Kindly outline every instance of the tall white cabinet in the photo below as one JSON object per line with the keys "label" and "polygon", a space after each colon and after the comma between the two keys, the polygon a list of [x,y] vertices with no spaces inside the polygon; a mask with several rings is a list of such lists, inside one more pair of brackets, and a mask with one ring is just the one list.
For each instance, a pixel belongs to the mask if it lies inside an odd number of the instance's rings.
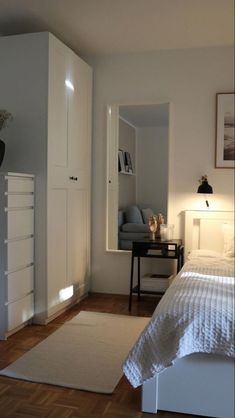
{"label": "tall white cabinet", "polygon": [[67,300],[84,294],[87,290],[89,274],[90,232],[90,172],[91,144],[90,140],[91,130],[91,71],[87,64],[79,58],[60,42],[51,37],[49,41],[50,58],[49,63],[49,86],[48,127],[48,149],[47,172],[48,176],[47,183],[47,221],[48,229],[47,234],[48,252],[47,275],[54,280],[49,280],[47,289],[48,297],[48,311],[49,317],[58,311],[58,306],[67,304]]}
{"label": "tall white cabinet", "polygon": [[89,288],[90,262],[90,197],[91,175],[91,113],[92,69],[70,49],[48,32],[32,34],[12,36],[0,39],[0,51],[4,64],[0,71],[1,78],[5,76],[14,81],[9,98],[9,92],[5,89],[4,98],[0,97],[0,108],[3,106],[13,113],[14,120],[7,133],[8,145],[3,167],[13,170],[29,170],[35,173],[35,312],[34,322],[45,323],[56,316],[64,309],[84,296]]}

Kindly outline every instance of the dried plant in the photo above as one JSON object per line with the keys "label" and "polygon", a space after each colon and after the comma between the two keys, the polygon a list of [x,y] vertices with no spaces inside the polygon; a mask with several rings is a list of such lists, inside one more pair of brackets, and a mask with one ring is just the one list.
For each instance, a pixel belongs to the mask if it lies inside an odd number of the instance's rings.
{"label": "dried plant", "polygon": [[13,119],[12,114],[6,110],[3,109],[2,111],[0,108],[0,130],[1,130],[7,127],[10,120],[11,121]]}

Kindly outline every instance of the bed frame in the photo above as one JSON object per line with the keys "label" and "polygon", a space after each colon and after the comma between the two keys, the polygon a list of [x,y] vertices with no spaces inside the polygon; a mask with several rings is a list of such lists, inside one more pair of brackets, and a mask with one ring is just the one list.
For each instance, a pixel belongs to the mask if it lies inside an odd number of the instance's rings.
{"label": "bed frame", "polygon": [[[160,410],[199,415],[217,418],[234,418],[235,414],[234,399],[235,387],[234,378],[235,374],[234,359],[226,357],[210,354],[197,354],[193,354],[177,360],[173,366],[144,383],[142,387],[142,412],[155,413]],[[191,249],[198,249],[202,248],[222,252],[223,241],[222,234],[222,224],[228,222],[234,222],[234,213],[226,211],[185,211],[184,214],[185,237],[184,241],[186,258]]]}

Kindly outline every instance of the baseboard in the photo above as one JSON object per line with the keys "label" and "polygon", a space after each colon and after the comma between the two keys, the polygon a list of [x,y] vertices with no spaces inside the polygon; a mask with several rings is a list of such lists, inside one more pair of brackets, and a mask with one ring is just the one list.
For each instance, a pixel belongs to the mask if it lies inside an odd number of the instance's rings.
{"label": "baseboard", "polygon": [[81,296],[76,300],[70,303],[70,304],[63,308],[58,311],[50,316],[45,320],[45,325],[46,325],[53,320],[69,309],[74,306],[81,301],[87,297],[88,293],[85,293],[85,294]]}
{"label": "baseboard", "polygon": [[72,307],[78,303],[86,297],[87,297],[88,293],[88,289],[87,289],[85,284],[80,287],[79,288],[76,293],[73,297],[57,306],[56,308],[57,308],[56,312],[50,313],[50,311],[40,313],[35,315],[33,319],[33,323],[36,324],[41,325],[45,325],[47,324]]}
{"label": "baseboard", "polygon": [[15,328],[9,331],[5,332],[5,340],[9,337],[22,329],[28,325],[30,325],[32,323],[32,319],[30,319],[26,321]]}

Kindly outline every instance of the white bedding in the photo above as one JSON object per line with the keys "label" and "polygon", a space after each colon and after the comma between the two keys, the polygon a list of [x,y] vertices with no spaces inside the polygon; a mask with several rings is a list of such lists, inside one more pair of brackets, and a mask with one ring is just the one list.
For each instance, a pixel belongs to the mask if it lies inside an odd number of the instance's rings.
{"label": "white bedding", "polygon": [[150,321],[129,354],[123,366],[123,371],[132,385],[136,387],[171,365],[177,359],[193,353],[211,353],[234,357],[235,353],[234,348],[234,259],[197,257],[186,263],[171,285],[158,305]]}

